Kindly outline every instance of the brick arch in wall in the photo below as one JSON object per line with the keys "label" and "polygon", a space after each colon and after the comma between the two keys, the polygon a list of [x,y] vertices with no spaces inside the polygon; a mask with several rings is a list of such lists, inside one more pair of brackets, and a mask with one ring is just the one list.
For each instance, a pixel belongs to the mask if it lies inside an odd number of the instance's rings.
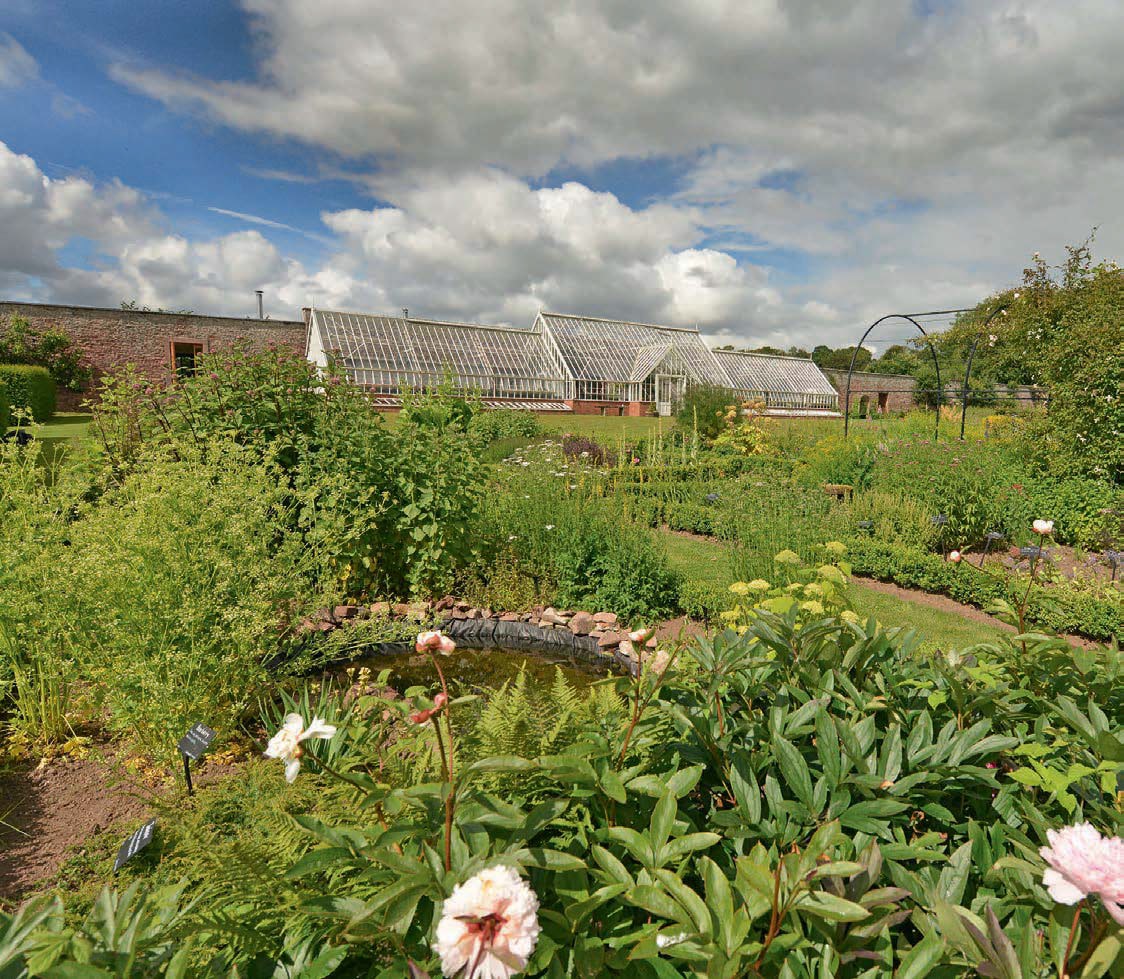
{"label": "brick arch in wall", "polygon": [[[853,378],[858,351],[873,331],[882,324],[892,320],[905,320],[913,326],[923,338],[932,358],[936,376],[936,384],[938,392],[943,389],[941,378],[939,359],[926,331],[919,321],[919,317],[942,314],[963,312],[967,310],[943,310],[926,313],[902,314],[886,314],[869,325],[855,345],[849,365],[845,386],[844,402],[842,408],[844,420],[844,438],[849,434],[850,410]],[[934,408],[935,439],[939,440],[940,404],[937,398]]]}

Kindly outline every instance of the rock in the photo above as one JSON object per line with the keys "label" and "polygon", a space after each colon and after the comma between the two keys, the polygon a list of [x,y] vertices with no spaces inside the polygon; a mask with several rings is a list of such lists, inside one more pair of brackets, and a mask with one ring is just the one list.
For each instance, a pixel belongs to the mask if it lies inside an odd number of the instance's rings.
{"label": "rock", "polygon": [[434,611],[446,611],[453,608],[457,604],[456,599],[452,596],[446,596],[434,603]]}
{"label": "rock", "polygon": [[603,650],[615,648],[627,637],[623,634],[615,631],[608,631],[601,636],[598,641],[599,648]]}
{"label": "rock", "polygon": [[495,617],[493,610],[489,608],[481,609],[482,619],[491,619]]}
{"label": "rock", "polygon": [[463,602],[457,602],[453,607],[458,611],[465,612],[469,611],[471,607],[469,603]]}
{"label": "rock", "polygon": [[372,617],[389,617],[391,608],[389,603],[384,601],[380,601],[371,604],[369,612]]}
{"label": "rock", "polygon": [[568,619],[560,614],[555,609],[548,607],[540,615],[540,622],[559,626],[567,624]]}
{"label": "rock", "polygon": [[618,617],[615,613],[609,612],[599,612],[593,615],[594,622],[607,626],[617,625]]}
{"label": "rock", "polygon": [[506,622],[520,621],[523,617],[518,613],[510,613],[504,613],[499,616],[499,620]]}
{"label": "rock", "polygon": [[596,624],[592,615],[586,612],[577,612],[570,620],[569,625],[570,631],[575,635],[583,636],[588,635],[592,632]]}
{"label": "rock", "polygon": [[466,614],[466,618],[470,620],[480,620],[483,616],[482,611],[478,608],[470,608]]}
{"label": "rock", "polygon": [[333,611],[334,617],[339,620],[355,618],[359,610],[358,605],[337,605]]}

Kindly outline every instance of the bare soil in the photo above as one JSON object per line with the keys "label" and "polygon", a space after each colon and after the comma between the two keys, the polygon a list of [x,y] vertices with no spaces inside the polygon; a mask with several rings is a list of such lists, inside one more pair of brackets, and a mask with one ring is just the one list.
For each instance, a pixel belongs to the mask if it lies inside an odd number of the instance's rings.
{"label": "bare soil", "polygon": [[[104,748],[86,758],[58,758],[46,763],[13,769],[0,774],[0,907],[17,903],[56,873],[68,855],[100,833],[120,825],[123,840],[134,824],[152,813],[151,800],[159,794],[182,790],[182,786],[154,788],[123,776],[120,765],[113,764],[111,752]],[[236,766],[208,764],[194,779],[196,786],[221,778]]]}

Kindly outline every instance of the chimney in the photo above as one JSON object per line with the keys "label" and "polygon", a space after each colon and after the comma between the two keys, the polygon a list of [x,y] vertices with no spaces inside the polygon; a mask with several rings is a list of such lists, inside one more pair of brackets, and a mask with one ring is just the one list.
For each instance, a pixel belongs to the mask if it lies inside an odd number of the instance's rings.
{"label": "chimney", "polygon": [[402,307],[402,315],[403,319],[409,319],[409,311],[407,307]]}
{"label": "chimney", "polygon": [[255,290],[257,299],[258,319],[264,319],[263,300],[263,290]]}

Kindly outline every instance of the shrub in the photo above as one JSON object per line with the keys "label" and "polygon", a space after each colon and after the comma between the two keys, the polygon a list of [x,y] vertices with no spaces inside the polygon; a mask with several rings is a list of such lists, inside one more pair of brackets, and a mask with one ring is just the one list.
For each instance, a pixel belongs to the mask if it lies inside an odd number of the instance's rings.
{"label": "shrub", "polygon": [[19,316],[13,316],[4,332],[0,336],[0,363],[34,365],[46,368],[57,385],[79,392],[91,377],[92,369],[85,361],[81,348],[67,332],[57,327],[51,327],[43,331],[36,331],[27,320]]}
{"label": "shrub", "polygon": [[11,424],[11,409],[6,386],[0,379],[0,438],[6,433]]}
{"label": "shrub", "polygon": [[612,466],[616,464],[617,455],[592,439],[585,436],[567,434],[563,436],[562,449],[564,456],[571,460],[594,466]]}
{"label": "shrub", "polygon": [[680,402],[675,415],[677,424],[686,432],[695,432],[704,439],[713,440],[726,426],[726,413],[735,395],[727,388],[713,385],[690,385]]}
{"label": "shrub", "polygon": [[[561,606],[580,608],[605,608],[625,617],[649,618],[666,615],[676,609],[678,584],[661,549],[648,528],[621,511],[620,500],[594,497],[581,487],[572,490],[549,475],[533,471],[514,473],[513,469],[501,475],[503,489],[487,494],[478,531],[472,535],[482,544],[473,575],[478,581],[489,581],[494,567],[507,579],[520,575],[531,584],[519,592],[520,598],[532,592]],[[518,572],[510,566],[517,561]]]}
{"label": "shrub", "polygon": [[39,366],[16,364],[0,364],[0,383],[5,387],[8,401],[13,411],[22,409],[28,413],[33,421],[40,422],[48,420],[54,414],[56,403],[56,385],[48,370]]}
{"label": "shrub", "polygon": [[486,446],[501,440],[530,440],[543,434],[543,427],[538,417],[532,411],[511,409],[488,409],[478,408],[473,415],[468,427]]}
{"label": "shrub", "polygon": [[266,664],[282,650],[281,631],[293,603],[316,600],[309,592],[314,561],[297,537],[277,536],[289,507],[274,468],[258,464],[252,454],[232,444],[211,443],[206,453],[180,450],[180,460],[153,458],[100,500],[69,529],[70,545],[53,581],[65,637],[81,675],[92,684],[92,694],[106,709],[109,730],[130,735],[153,757],[170,761],[177,739],[194,721],[202,720],[221,731],[232,732],[271,679]]}
{"label": "shrub", "polygon": [[323,377],[303,358],[285,349],[254,351],[244,347],[201,358],[198,373],[159,391],[128,370],[104,379],[93,427],[115,472],[127,472],[145,445],[157,445],[171,457],[199,448],[206,453],[212,439],[231,440],[273,468],[286,491],[285,529],[302,534],[343,596],[373,592],[395,596],[421,596],[447,590],[458,567],[469,559],[474,543],[462,531],[474,514],[484,476],[476,454],[477,441],[467,435],[472,413],[469,404],[446,387],[405,399],[396,430],[389,431],[363,391],[333,371]]}

